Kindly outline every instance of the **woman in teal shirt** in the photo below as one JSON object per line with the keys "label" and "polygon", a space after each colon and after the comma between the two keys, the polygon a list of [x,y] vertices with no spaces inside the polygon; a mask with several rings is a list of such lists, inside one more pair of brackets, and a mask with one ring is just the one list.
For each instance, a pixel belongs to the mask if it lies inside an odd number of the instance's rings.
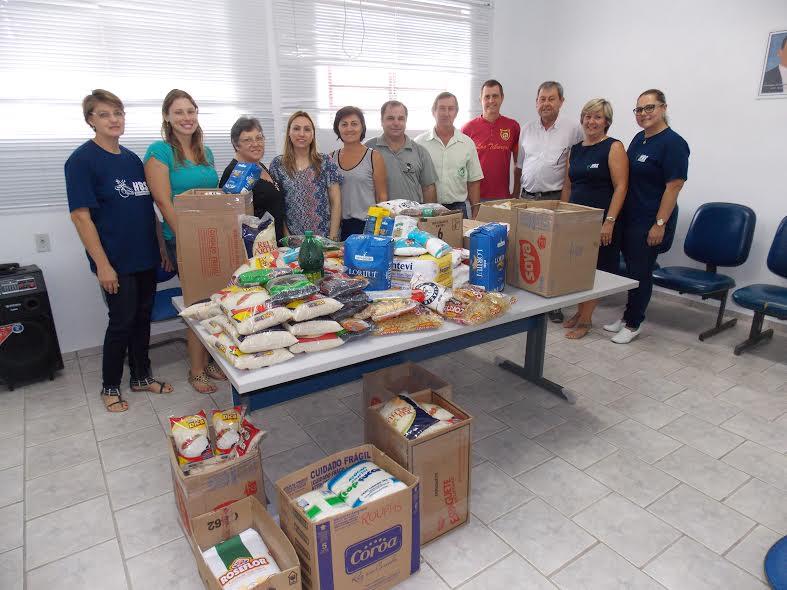
{"label": "woman in teal shirt", "polygon": [[[167,94],[162,105],[162,141],[157,141],[150,145],[145,155],[144,162],[146,181],[155,201],[164,218],[163,231],[170,262],[176,267],[175,210],[173,204],[174,196],[194,188],[210,188],[218,186],[218,177],[214,167],[213,153],[203,142],[203,133],[198,121],[198,108],[192,97],[183,90],[173,89]],[[190,368],[188,381],[199,393],[212,393],[218,390],[209,378],[226,380],[226,376],[216,364],[211,361],[207,351],[193,332],[189,330],[187,339]]]}

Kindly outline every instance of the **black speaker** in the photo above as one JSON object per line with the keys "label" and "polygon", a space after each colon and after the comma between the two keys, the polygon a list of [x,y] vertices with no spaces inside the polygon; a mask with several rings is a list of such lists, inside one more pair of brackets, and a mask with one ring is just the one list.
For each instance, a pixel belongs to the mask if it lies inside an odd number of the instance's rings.
{"label": "black speaker", "polygon": [[20,267],[16,263],[0,265],[0,378],[12,391],[17,384],[46,378],[53,379],[55,371],[63,369],[63,363],[42,271],[35,265]]}

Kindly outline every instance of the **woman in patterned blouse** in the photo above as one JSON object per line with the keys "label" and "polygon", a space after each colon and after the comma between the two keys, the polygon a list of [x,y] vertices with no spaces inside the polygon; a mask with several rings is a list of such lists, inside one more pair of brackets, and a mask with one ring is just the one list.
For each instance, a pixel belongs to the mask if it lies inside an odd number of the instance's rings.
{"label": "woman in patterned blouse", "polygon": [[297,111],[289,117],[283,153],[272,160],[269,173],[280,186],[284,194],[286,230],[290,235],[303,235],[306,230],[311,230],[316,234],[339,240],[341,216],[341,200],[340,185],[343,179],[335,162],[328,155],[317,153],[315,137],[315,128],[311,118],[305,111]]}

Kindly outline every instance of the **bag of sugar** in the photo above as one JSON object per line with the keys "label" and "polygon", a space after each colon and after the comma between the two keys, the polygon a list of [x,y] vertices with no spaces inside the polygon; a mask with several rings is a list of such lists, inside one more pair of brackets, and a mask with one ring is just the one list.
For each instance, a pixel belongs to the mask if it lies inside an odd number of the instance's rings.
{"label": "bag of sugar", "polygon": [[205,562],[223,590],[246,590],[250,588],[256,588],[269,577],[281,571],[259,533],[255,530],[250,528],[233,537],[214,546],[202,553]]}
{"label": "bag of sugar", "polygon": [[344,470],[326,483],[329,490],[344,500],[346,504],[353,508],[357,507],[407,488],[405,484],[375,464],[369,461],[361,461]]}

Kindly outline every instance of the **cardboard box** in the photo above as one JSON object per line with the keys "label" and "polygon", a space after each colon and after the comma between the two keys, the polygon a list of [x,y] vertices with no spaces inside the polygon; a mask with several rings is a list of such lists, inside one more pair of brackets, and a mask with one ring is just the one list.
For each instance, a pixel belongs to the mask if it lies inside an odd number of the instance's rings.
{"label": "cardboard box", "polygon": [[202,550],[206,550],[251,527],[259,533],[281,571],[249,590],[301,590],[300,564],[293,546],[276,523],[256,498],[248,497],[216,510],[191,519],[191,533],[188,538],[197,563],[197,568],[206,588],[210,590],[222,590],[223,587],[213,575],[202,556]]}
{"label": "cardboard box", "polygon": [[178,463],[173,438],[169,436],[169,451],[175,501],[186,533],[190,532],[190,522],[192,518],[212,511],[248,496],[254,496],[264,507],[266,504],[260,446],[242,457],[216,464],[187,475],[183,471]]}
{"label": "cardboard box", "polygon": [[364,374],[362,379],[364,412],[370,406],[382,403],[403,392],[413,394],[425,390],[433,390],[440,394],[443,398],[450,401],[453,397],[451,384],[416,363],[408,362]]}
{"label": "cardboard box", "polygon": [[[517,228],[518,220],[516,212],[519,208],[526,208],[529,201],[518,199],[505,199],[488,203],[482,202],[476,217],[476,221],[488,223],[489,222],[497,222],[509,224],[509,243],[506,255],[506,283],[517,287],[517,285],[513,279],[516,273],[517,257],[516,250],[513,246]],[[502,204],[508,204],[510,208],[502,208],[498,206]]]}
{"label": "cardboard box", "polygon": [[[282,528],[294,546],[301,563],[303,586],[308,590],[381,590],[393,587],[417,571],[420,566],[420,543],[419,486],[418,479],[372,445],[361,445],[329,456],[278,480],[276,486],[279,497],[279,514]],[[319,488],[328,480],[356,462],[370,460],[406,484],[407,488],[331,518],[327,518],[316,523],[309,520],[293,500],[305,493]]]}
{"label": "cardboard box", "polygon": [[461,212],[457,212],[445,215],[432,217],[420,217],[418,223],[418,228],[423,230],[441,239],[447,243],[453,248],[462,248],[462,224],[463,216]]}
{"label": "cardboard box", "polygon": [[193,189],[176,196],[174,203],[176,214],[177,258],[180,280],[185,304],[189,305],[199,300],[208,298],[211,294],[226,286],[235,270],[247,261],[246,251],[242,240],[238,215],[253,214],[251,193],[240,195],[229,195],[218,189]]}
{"label": "cardboard box", "polygon": [[463,410],[433,391],[427,390],[411,395],[415,401],[432,403],[444,408],[461,420],[448,428],[429,435],[429,429],[413,440],[409,440],[392,427],[380,413],[383,403],[366,408],[367,442],[373,444],[418,478],[420,482],[421,544],[425,544],[466,522],[469,517],[471,432],[472,417]]}
{"label": "cardboard box", "polygon": [[516,208],[517,220],[515,238],[508,249],[516,254],[516,263],[513,273],[507,275],[507,281],[524,290],[548,297],[563,295],[593,288],[599,247],[603,210],[554,200],[526,201],[525,206]]}

